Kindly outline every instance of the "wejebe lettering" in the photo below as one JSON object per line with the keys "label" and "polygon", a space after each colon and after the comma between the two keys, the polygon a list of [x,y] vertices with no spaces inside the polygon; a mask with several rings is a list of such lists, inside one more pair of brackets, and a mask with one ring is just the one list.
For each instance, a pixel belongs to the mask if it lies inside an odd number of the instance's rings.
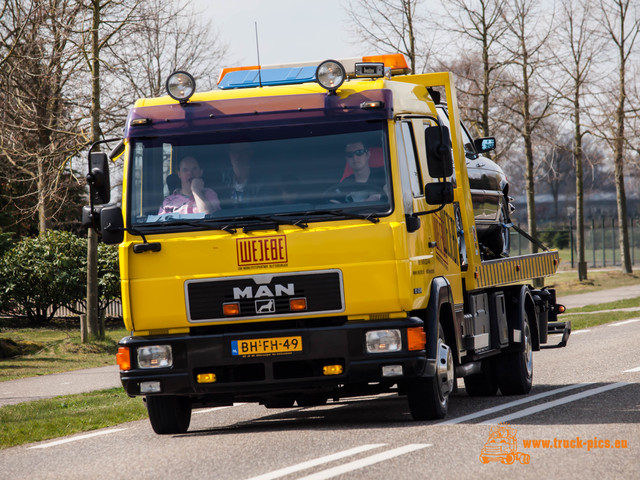
{"label": "wejebe lettering", "polygon": [[240,240],[238,246],[239,264],[245,264],[281,262],[286,262],[286,246],[284,237],[270,237],[268,238]]}

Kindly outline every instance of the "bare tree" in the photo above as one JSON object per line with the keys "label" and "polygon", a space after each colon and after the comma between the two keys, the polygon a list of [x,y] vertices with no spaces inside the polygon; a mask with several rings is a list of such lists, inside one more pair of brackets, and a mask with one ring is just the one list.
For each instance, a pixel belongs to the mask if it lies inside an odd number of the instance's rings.
{"label": "bare tree", "polygon": [[373,2],[366,0],[350,0],[347,9],[347,13],[352,22],[353,32],[358,42],[362,42],[371,46],[382,53],[402,53],[409,58],[411,70],[414,74],[424,69],[429,49],[424,39],[425,32],[430,31],[424,25],[425,20],[417,12],[422,0],[377,0]]}
{"label": "bare tree", "polygon": [[614,174],[616,189],[616,199],[619,229],[619,243],[622,269],[623,273],[632,273],[627,218],[626,195],[624,182],[625,146],[625,127],[628,115],[627,78],[630,57],[634,49],[636,40],[640,31],[640,20],[637,2],[630,0],[601,0],[600,17],[602,26],[615,53],[617,64],[617,77],[615,81],[615,87],[616,97],[614,101],[615,107],[613,114],[613,122],[609,122],[611,129],[607,133],[605,127],[605,137],[610,146],[613,153]]}
{"label": "bare tree", "polygon": [[0,29],[3,33],[5,48],[2,55],[2,67],[0,75],[0,101],[2,105],[0,123],[0,157],[4,159],[0,175],[4,181],[13,186],[6,196],[4,208],[12,208],[16,223],[36,218],[39,232],[44,232],[51,220],[59,219],[62,211],[78,204],[70,200],[79,193],[80,186],[70,169],[70,160],[79,150],[77,127],[80,120],[73,108],[73,98],[66,96],[79,60],[73,45],[72,25],[79,12],[78,4],[72,0],[46,0],[48,1],[10,2],[5,3]]}
{"label": "bare tree", "polygon": [[[453,33],[470,41],[470,49],[466,49],[460,53],[460,58],[473,60],[462,63],[476,67],[469,70],[465,69],[458,69],[454,70],[463,81],[458,84],[458,88],[466,83],[467,87],[462,93],[472,97],[479,97],[481,102],[465,102],[465,105],[477,105],[476,110],[471,117],[479,120],[471,122],[478,128],[480,136],[491,136],[495,125],[494,116],[490,115],[491,99],[495,89],[500,87],[500,72],[508,61],[504,56],[499,41],[508,31],[508,25],[505,21],[504,12],[506,0],[449,0],[449,4],[453,25],[448,29]],[[481,62],[476,62],[479,57]]]}
{"label": "bare tree", "polygon": [[[534,133],[543,118],[549,115],[553,98],[535,85],[539,81],[543,70],[548,64],[546,46],[552,27],[551,22],[544,22],[538,2],[531,0],[509,0],[505,13],[505,20],[509,26],[509,34],[500,39],[503,46],[510,54],[512,74],[515,81],[508,86],[511,96],[504,105],[513,113],[510,119],[505,119],[510,126],[520,133],[524,145],[525,167],[525,183],[529,234],[535,237],[536,233],[535,186],[533,140]],[[537,251],[537,245],[531,245],[532,253]]]}
{"label": "bare tree", "polygon": [[128,35],[135,35],[137,41],[124,45],[118,45],[118,49],[112,48],[110,53],[116,59],[113,63],[115,74],[128,80],[129,102],[133,102],[136,98],[161,96],[165,94],[165,82],[169,74],[177,70],[186,70],[194,76],[198,85],[203,84],[205,89],[212,89],[216,83],[216,75],[221,69],[221,63],[228,51],[228,45],[224,43],[211,21],[203,21],[201,12],[195,10],[192,4],[183,0],[168,2],[164,0],[147,0],[139,6],[135,19],[126,28]]}
{"label": "bare tree", "polygon": [[590,93],[588,87],[593,73],[594,65],[603,47],[601,36],[596,28],[592,2],[588,0],[564,0],[561,9],[561,18],[555,31],[554,44],[559,46],[553,50],[555,61],[554,68],[560,75],[551,74],[548,87],[555,90],[559,98],[557,110],[570,116],[573,126],[573,144],[572,149],[575,167],[576,225],[576,247],[578,258],[578,277],[581,282],[587,279],[587,265],[585,251],[584,195],[583,172],[583,137],[588,134],[588,127],[583,123],[584,111],[588,106],[586,98]]}

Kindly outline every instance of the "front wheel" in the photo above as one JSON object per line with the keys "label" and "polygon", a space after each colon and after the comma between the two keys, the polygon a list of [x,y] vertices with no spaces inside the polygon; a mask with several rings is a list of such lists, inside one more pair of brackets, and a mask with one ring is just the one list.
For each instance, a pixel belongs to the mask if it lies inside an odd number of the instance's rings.
{"label": "front wheel", "polygon": [[151,425],[156,434],[176,434],[185,433],[188,429],[190,422],[192,410],[191,400],[187,397],[175,396],[148,396],[146,399],[146,404]]}
{"label": "front wheel", "polygon": [[421,377],[413,379],[407,386],[407,395],[410,412],[414,420],[431,420],[444,418],[447,414],[449,402],[449,396],[453,389],[455,380],[453,359],[450,347],[445,342],[443,329],[439,324],[439,335],[437,347],[437,356],[436,375],[432,377]]}

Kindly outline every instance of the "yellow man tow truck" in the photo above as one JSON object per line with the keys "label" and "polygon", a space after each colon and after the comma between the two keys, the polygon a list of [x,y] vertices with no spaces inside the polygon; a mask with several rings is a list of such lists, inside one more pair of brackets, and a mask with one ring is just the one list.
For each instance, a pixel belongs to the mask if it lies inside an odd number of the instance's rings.
{"label": "yellow man tow truck", "polygon": [[[284,65],[224,69],[214,91],[198,92],[191,74],[177,71],[167,79],[167,97],[138,99],[126,122],[124,138],[109,154],[89,150],[90,205],[83,211],[84,223],[101,232],[103,242],[119,245],[124,324],[132,334],[121,340],[117,356],[123,385],[129,396],[144,396],[153,430],[162,435],[187,431],[193,408],[255,401],[271,408],[317,405],[332,399],[391,392],[406,396],[411,417],[418,420],[444,418],[457,378],[463,378],[468,395],[525,394],[532,388],[534,352],[547,342],[548,331],[562,332],[565,345],[571,326],[556,319],[563,310],[552,289],[534,288],[525,281],[554,274],[559,262],[555,250],[515,257],[488,256],[479,240],[465,162],[465,142],[451,73],[410,74],[405,58],[399,54]],[[122,205],[109,205],[108,159],[125,156]],[[477,153],[494,149],[495,138],[475,139]],[[435,105],[446,102],[447,119]]]}

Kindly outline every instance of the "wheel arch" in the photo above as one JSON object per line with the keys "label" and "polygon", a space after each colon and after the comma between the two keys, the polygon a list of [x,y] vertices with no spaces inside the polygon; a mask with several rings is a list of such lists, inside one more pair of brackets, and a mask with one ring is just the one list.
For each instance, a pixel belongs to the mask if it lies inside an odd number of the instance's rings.
{"label": "wheel arch", "polygon": [[534,301],[528,285],[523,285],[514,287],[507,290],[509,300],[507,302],[507,319],[509,331],[509,339],[512,346],[511,350],[524,351],[524,345],[522,342],[514,343],[514,331],[518,330],[522,333],[524,325],[525,312],[528,317],[530,330],[532,339],[532,346],[533,350],[539,350],[540,346],[539,323]]}
{"label": "wheel arch", "polygon": [[438,324],[441,324],[445,335],[445,341],[453,351],[454,363],[459,365],[459,347],[455,333],[454,322],[455,317],[454,312],[452,291],[449,282],[443,277],[435,277],[431,283],[429,301],[424,315],[425,325],[425,330],[427,337],[427,358],[432,359],[436,358],[437,354]]}

